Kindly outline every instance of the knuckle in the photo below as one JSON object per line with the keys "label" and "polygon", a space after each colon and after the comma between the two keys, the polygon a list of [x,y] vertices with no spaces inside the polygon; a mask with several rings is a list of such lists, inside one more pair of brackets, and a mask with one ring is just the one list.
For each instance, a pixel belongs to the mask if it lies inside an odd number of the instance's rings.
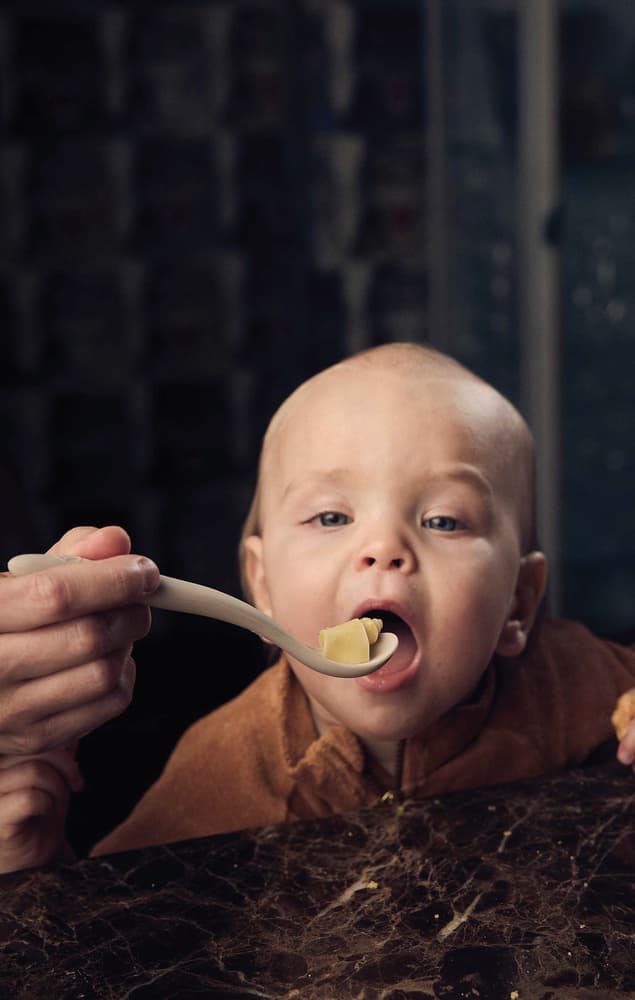
{"label": "knuckle", "polygon": [[120,690],[114,695],[112,703],[112,717],[115,718],[124,713],[130,706],[132,699],[128,692]]}
{"label": "knuckle", "polygon": [[48,748],[45,742],[45,733],[40,724],[33,722],[25,707],[14,703],[20,700],[13,697],[8,697],[0,715],[0,748],[3,753],[14,754],[21,756],[40,753]]}
{"label": "knuckle", "polygon": [[20,779],[25,786],[37,785],[43,778],[46,774],[47,766],[45,762],[41,760],[31,758],[16,766],[20,769]]}
{"label": "knuckle", "polygon": [[112,706],[114,714],[118,715],[129,707],[132,701],[134,681],[130,682],[122,682],[112,693]]}
{"label": "knuckle", "polygon": [[36,787],[26,787],[18,790],[14,793],[15,797],[16,809],[26,819],[44,812],[50,803],[50,800],[44,791]]}
{"label": "knuckle", "polygon": [[120,674],[119,664],[111,658],[103,658],[93,662],[90,666],[90,681],[91,689],[96,697],[102,697],[115,692],[118,686]]}
{"label": "knuckle", "polygon": [[145,636],[150,628],[150,613],[148,609],[135,605],[90,616],[76,621],[76,644],[85,659],[97,659],[104,657]]}
{"label": "knuckle", "polygon": [[11,751],[22,756],[41,753],[49,749],[46,737],[46,730],[40,725],[34,724],[34,725],[22,731],[14,733],[11,740],[13,746]]}
{"label": "knuckle", "polygon": [[140,605],[133,606],[134,614],[133,626],[134,625],[133,633],[131,637],[135,641],[144,638],[150,630],[152,622],[152,616],[149,607]]}
{"label": "knuckle", "polygon": [[31,591],[30,597],[43,613],[54,620],[60,620],[69,616],[72,608],[72,594],[67,581],[62,575],[47,571],[40,571],[29,576]]}
{"label": "knuckle", "polygon": [[128,708],[132,700],[132,696],[130,690],[120,688],[114,693],[113,702],[113,706],[118,714]]}
{"label": "knuckle", "polygon": [[131,603],[138,599],[140,590],[141,582],[140,574],[132,572],[129,564],[120,565],[116,564],[110,568],[111,575],[111,584],[115,603],[121,606]]}
{"label": "knuckle", "polygon": [[87,659],[97,659],[109,651],[109,645],[111,641],[112,631],[111,616],[104,614],[102,615],[94,615],[74,621],[75,642],[83,657]]}

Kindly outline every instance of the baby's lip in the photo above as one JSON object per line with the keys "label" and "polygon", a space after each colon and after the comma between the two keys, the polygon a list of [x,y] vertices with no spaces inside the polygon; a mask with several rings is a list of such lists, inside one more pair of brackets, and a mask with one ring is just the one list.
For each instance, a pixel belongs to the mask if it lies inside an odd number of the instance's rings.
{"label": "baby's lip", "polygon": [[357,618],[366,617],[381,617],[381,612],[385,611],[390,615],[398,616],[410,629],[414,631],[414,625],[413,618],[406,604],[398,600],[382,598],[376,598],[374,599],[367,599],[358,606],[351,617]]}

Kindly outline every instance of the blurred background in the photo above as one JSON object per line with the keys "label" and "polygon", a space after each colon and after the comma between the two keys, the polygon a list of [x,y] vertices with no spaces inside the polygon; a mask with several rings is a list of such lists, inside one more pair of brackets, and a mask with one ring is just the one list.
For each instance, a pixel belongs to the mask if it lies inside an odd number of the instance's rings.
{"label": "blurred background", "polygon": [[[635,634],[635,194],[635,7],[630,0],[231,0],[144,3],[60,0],[56,3],[0,2],[0,558],[45,548],[71,525],[121,523],[163,570],[239,594],[235,546],[250,496],[261,434],[274,408],[299,381],[354,350],[390,340],[428,341],[449,351],[506,393],[529,417],[541,445],[541,531],[553,565],[553,609],[621,640]],[[88,782],[72,813],[72,836],[80,851],[123,816],[157,772],[186,724],[239,691],[261,668],[259,641],[229,626],[156,612],[153,633],[137,648],[139,679],[135,704],[124,716],[85,740],[79,754]]]}

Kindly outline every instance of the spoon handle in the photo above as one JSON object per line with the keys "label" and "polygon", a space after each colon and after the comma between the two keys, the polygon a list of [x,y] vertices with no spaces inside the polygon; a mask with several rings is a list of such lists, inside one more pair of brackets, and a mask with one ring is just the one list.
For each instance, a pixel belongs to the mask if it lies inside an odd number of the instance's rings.
{"label": "spoon handle", "polygon": [[251,605],[233,596],[210,587],[167,576],[161,575],[159,587],[145,600],[151,607],[208,617],[239,626],[265,638],[295,655],[295,649],[300,657],[299,650],[304,647],[271,618]]}

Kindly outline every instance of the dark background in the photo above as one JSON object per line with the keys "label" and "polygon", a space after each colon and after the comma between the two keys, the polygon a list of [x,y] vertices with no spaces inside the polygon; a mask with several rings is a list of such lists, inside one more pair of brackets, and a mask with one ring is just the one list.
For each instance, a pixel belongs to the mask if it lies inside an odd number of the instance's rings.
{"label": "dark background", "polygon": [[[428,322],[428,251],[436,244],[426,225],[427,116],[424,2],[198,2],[180,3],[56,3],[0,3],[0,451],[2,460],[0,557],[45,548],[72,524],[122,523],[131,532],[135,549],[153,556],[164,571],[239,594],[235,545],[250,496],[260,436],[273,409],[300,380],[359,347],[394,339],[436,340]],[[635,8],[625,0],[562,3],[559,40],[562,201],[546,236],[560,246],[562,267],[563,611],[605,634],[629,636],[635,624],[635,504],[633,371],[635,359]],[[516,299],[517,58],[514,4],[446,0],[443,27],[452,309],[449,339],[455,355],[520,402]],[[84,741],[79,754],[88,782],[70,817],[73,840],[81,850],[128,811],[188,723],[239,691],[261,667],[259,641],[229,626],[156,612],[152,635],[137,647],[138,693],[129,712]]]}

